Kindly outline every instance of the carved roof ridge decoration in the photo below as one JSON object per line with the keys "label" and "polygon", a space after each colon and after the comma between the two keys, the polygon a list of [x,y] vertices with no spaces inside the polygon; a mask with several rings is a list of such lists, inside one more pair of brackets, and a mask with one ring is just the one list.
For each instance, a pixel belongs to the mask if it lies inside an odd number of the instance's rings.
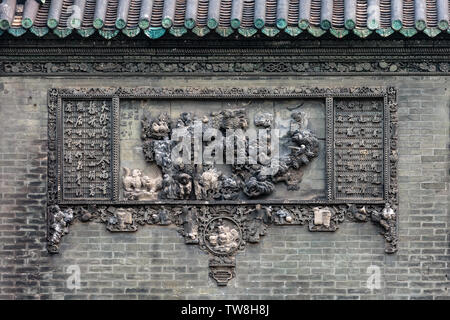
{"label": "carved roof ridge decoration", "polygon": [[8,33],[17,37],[30,32],[41,38],[51,32],[63,39],[73,33],[85,38],[97,33],[106,39],[110,39],[122,33],[131,38],[141,33],[152,39],[157,39],[168,33],[178,38],[190,32],[200,37],[213,32],[225,38],[235,33],[245,37],[252,37],[261,33],[268,37],[273,37],[283,33],[296,37],[305,32],[317,38],[329,33],[337,38],[343,38],[351,33],[363,38],[375,33],[384,38],[396,34],[406,37],[411,37],[421,32],[432,38],[443,33],[447,38],[450,34],[449,21],[449,0],[426,1],[422,0],[339,0],[335,1],[321,0],[303,0],[299,1],[279,0],[121,0],[28,0],[24,1],[10,0],[2,0],[0,11],[0,35]]}

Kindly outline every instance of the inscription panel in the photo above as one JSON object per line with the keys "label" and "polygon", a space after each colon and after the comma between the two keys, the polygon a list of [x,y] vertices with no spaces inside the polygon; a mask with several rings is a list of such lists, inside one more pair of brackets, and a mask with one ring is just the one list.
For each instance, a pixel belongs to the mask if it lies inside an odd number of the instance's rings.
{"label": "inscription panel", "polygon": [[61,133],[62,137],[61,154],[61,191],[63,200],[78,200],[82,199],[97,200],[111,200],[113,188],[112,161],[112,100],[90,100],[62,99]]}
{"label": "inscription panel", "polygon": [[384,132],[383,127],[384,112],[383,99],[335,99],[334,106],[335,113],[334,117],[335,173],[336,199],[383,199],[384,161]]}

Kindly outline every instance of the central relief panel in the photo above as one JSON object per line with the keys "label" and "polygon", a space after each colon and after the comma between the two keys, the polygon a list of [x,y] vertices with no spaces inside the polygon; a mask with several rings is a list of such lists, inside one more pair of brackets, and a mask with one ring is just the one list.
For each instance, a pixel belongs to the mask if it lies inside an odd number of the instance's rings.
{"label": "central relief panel", "polygon": [[311,200],[326,199],[326,179],[325,142],[326,108],[324,99],[268,99],[248,100],[244,99],[206,100],[181,99],[175,100],[125,99],[120,102],[120,162],[122,178],[118,199],[150,202],[166,200],[231,201],[264,201]]}
{"label": "central relief panel", "polygon": [[193,244],[209,254],[210,276],[220,285],[225,285],[235,276],[236,254],[249,243],[258,243],[269,227],[278,225],[305,226],[312,232],[335,232],[344,221],[359,223],[373,221],[380,227],[386,241],[386,253],[397,251],[397,109],[395,88],[295,88],[279,87],[255,88],[62,88],[49,90],[48,121],[49,152],[48,157],[48,251],[58,253],[61,240],[75,221],[104,223],[110,232],[133,232],[145,225],[175,225],[186,244]]}

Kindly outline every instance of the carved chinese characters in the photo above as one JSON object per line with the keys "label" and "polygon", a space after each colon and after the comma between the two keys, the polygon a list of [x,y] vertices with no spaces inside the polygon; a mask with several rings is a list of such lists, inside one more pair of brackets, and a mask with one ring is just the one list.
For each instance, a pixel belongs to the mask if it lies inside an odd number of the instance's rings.
{"label": "carved chinese characters", "polygon": [[335,136],[334,148],[335,166],[336,199],[381,199],[383,195],[384,164],[383,163],[384,155],[383,100],[379,99],[336,99],[334,104],[335,112],[334,118]]}
{"label": "carved chinese characters", "polygon": [[62,188],[62,196],[64,200],[71,200],[88,199],[93,200],[105,199],[110,200],[112,196],[112,167],[111,146],[112,124],[111,116],[112,112],[111,100],[63,100],[62,109]]}

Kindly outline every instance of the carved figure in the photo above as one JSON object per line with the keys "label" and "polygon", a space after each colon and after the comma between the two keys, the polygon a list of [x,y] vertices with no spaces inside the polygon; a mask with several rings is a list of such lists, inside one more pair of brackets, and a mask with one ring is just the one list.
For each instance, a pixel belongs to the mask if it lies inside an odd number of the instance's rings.
{"label": "carved figure", "polygon": [[143,176],[142,179],[143,188],[151,193],[155,193],[162,188],[162,177],[159,177],[152,179],[147,176]]}
{"label": "carved figure", "polygon": [[384,219],[389,220],[393,220],[395,217],[395,211],[391,208],[389,203],[387,203],[386,202],[385,207],[382,211],[382,215]]}
{"label": "carved figure", "polygon": [[233,227],[224,225],[222,220],[219,219],[217,223],[214,227],[214,229],[211,233],[206,236],[212,249],[217,252],[222,253],[228,253],[238,248],[240,241],[240,235],[238,231]]}
{"label": "carved figure", "polygon": [[158,193],[162,186],[162,177],[151,178],[147,176],[143,176],[141,170],[137,169],[130,170],[129,168],[124,167],[123,185],[124,187],[124,196],[129,200],[154,200],[158,198]]}
{"label": "carved figure", "polygon": [[49,246],[52,252],[56,252],[62,237],[69,232],[68,225],[73,221],[74,217],[73,210],[70,208],[63,210],[62,211],[58,205],[54,205],[48,208],[49,212],[50,233],[48,241]]}
{"label": "carved figure", "polygon": [[[162,190],[162,198],[171,199],[190,199],[193,186],[195,199],[206,200],[210,199],[223,200],[236,199],[241,191],[249,198],[254,198],[272,193],[275,188],[275,183],[284,182],[289,190],[297,190],[303,174],[300,168],[309,164],[312,159],[318,156],[319,145],[318,140],[312,132],[302,127],[306,124],[305,115],[301,112],[292,112],[291,129],[289,133],[290,140],[295,144],[288,146],[291,150],[290,154],[279,159],[274,169],[273,167],[271,149],[262,155],[264,148],[250,144],[248,139],[242,134],[242,140],[235,143],[243,143],[247,153],[250,154],[251,148],[257,148],[259,153],[257,164],[232,164],[234,177],[227,177],[213,167],[196,176],[197,169],[192,165],[183,163],[182,158],[172,160],[171,151],[173,144],[170,138],[170,132],[169,118],[167,114],[161,115],[156,119],[145,117],[143,121],[143,147],[145,158],[149,161],[155,161],[163,173]],[[248,119],[245,108],[239,109],[226,109],[222,111],[211,113],[209,118],[205,115],[201,120],[205,125],[203,131],[209,128],[215,128],[221,130],[225,134],[228,129],[239,129],[244,130],[248,128]],[[194,124],[197,117],[189,112],[183,112],[176,121],[176,128],[186,128],[192,135],[194,131]],[[257,114],[254,119],[256,125],[266,128],[272,126],[274,115],[266,112]],[[238,152],[237,148],[234,152]]]}
{"label": "carved figure", "polygon": [[290,223],[294,220],[293,219],[290,212],[287,210],[283,208],[279,209],[281,210],[276,211],[275,216],[276,223],[281,224],[285,223],[283,222]]}
{"label": "carved figure", "polygon": [[119,208],[116,212],[116,216],[118,221],[118,227],[120,230],[124,230],[126,229],[126,225],[132,224],[133,222],[132,215],[129,211],[120,209]]}
{"label": "carved figure", "polygon": [[182,209],[181,216],[181,223],[183,226],[183,230],[185,238],[185,242],[188,243],[198,243],[198,227],[196,213],[196,209],[194,208],[190,208],[186,206],[185,205]]}
{"label": "carved figure", "polygon": [[135,169],[131,170],[129,168],[123,167],[124,170],[123,183],[125,191],[140,191],[142,187],[142,179],[141,181],[142,174],[140,170],[139,169]]}
{"label": "carved figure", "polygon": [[214,168],[205,171],[201,174],[199,178],[194,181],[195,187],[195,193],[196,199],[211,199],[214,195],[219,190],[220,184],[220,178],[222,174],[221,172]]}
{"label": "carved figure", "polygon": [[245,109],[227,109],[220,112],[211,113],[211,123],[212,127],[225,130],[228,129],[239,129],[246,130],[248,127],[248,122],[246,114]]}
{"label": "carved figure", "polygon": [[248,242],[255,243],[259,242],[261,236],[266,234],[267,225],[271,222],[272,214],[272,207],[263,207],[258,203],[253,211],[252,209],[249,214],[249,221],[247,226],[248,234]]}
{"label": "carved figure", "polygon": [[107,229],[112,232],[133,232],[137,230],[133,216],[133,209],[129,208],[118,208],[111,207],[107,208],[103,208],[99,210],[100,214],[101,220],[107,223]]}

